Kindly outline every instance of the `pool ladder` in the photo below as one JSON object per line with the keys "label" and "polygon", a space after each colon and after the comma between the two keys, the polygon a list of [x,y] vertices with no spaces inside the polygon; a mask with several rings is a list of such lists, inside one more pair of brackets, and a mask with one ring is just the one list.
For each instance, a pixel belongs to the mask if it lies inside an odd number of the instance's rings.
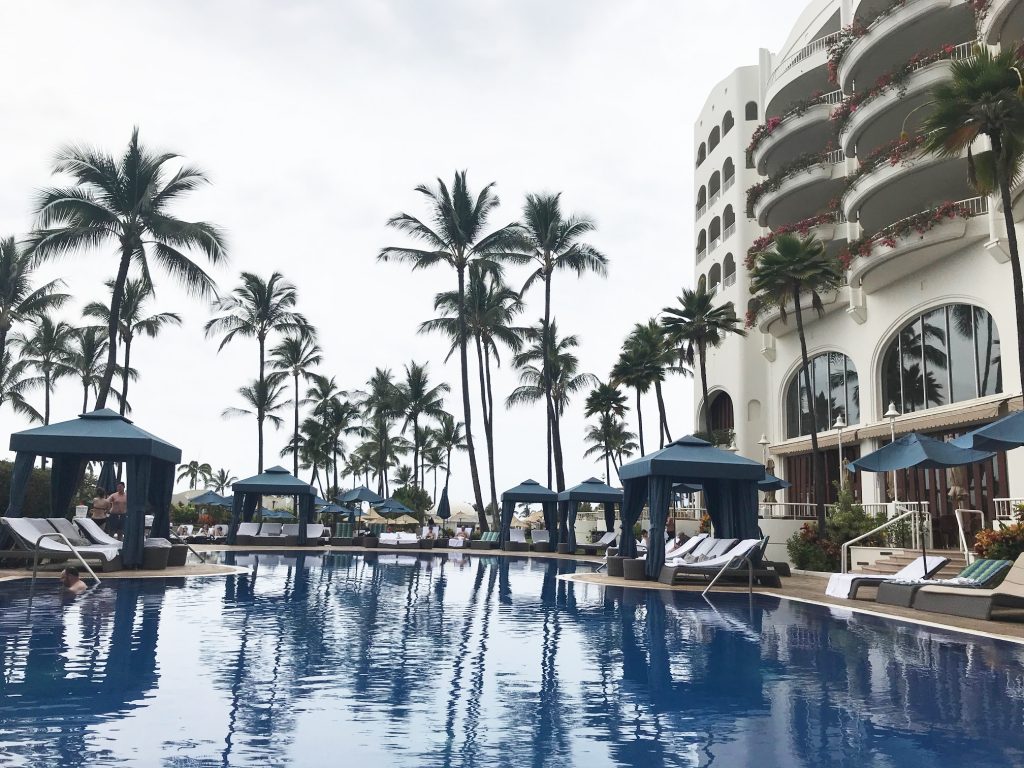
{"label": "pool ladder", "polygon": [[[748,570],[748,594],[752,596],[754,579],[753,576],[753,562],[749,554],[743,554],[740,563],[746,562]],[[723,565],[719,571],[701,594],[705,597],[710,591],[725,571],[731,567],[736,560],[733,559]]]}
{"label": "pool ladder", "polygon": [[40,544],[44,539],[53,538],[60,540],[68,547],[92,578],[97,585],[102,581],[96,574],[86,560],[75,546],[70,541],[67,537],[58,532],[41,534],[36,540],[33,556],[33,568],[31,586],[33,589],[38,576],[38,569],[40,553]]}

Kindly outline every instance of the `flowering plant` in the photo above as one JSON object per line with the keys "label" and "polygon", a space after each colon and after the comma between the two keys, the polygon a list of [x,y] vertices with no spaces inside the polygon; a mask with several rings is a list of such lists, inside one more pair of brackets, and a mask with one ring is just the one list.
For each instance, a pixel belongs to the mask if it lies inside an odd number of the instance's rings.
{"label": "flowering plant", "polygon": [[867,33],[867,27],[854,23],[842,29],[828,47],[827,52],[827,65],[829,82],[838,84],[838,68],[843,58],[855,41]]}
{"label": "flowering plant", "polygon": [[803,153],[768,178],[748,188],[746,196],[747,215],[752,217],[753,209],[757,202],[766,193],[777,190],[785,180],[815,167],[824,167],[834,147],[830,144],[823,151]]}
{"label": "flowering plant", "polygon": [[926,138],[922,135],[916,135],[905,139],[900,138],[878,148],[862,159],[857,169],[848,177],[847,192],[851,190],[862,177],[869,174],[879,167],[887,163],[892,167],[908,161],[923,145]]}
{"label": "flowering plant", "polygon": [[793,117],[798,117],[803,115],[812,107],[822,102],[825,95],[823,91],[817,91],[806,98],[798,101],[780,116],[774,116],[770,117],[754,131],[747,148],[748,156],[752,156],[757,147],[767,138],[785,121]]}
{"label": "flowering plant", "polygon": [[839,257],[845,268],[849,268],[854,258],[870,256],[876,246],[881,246],[891,248],[895,247],[898,241],[915,233],[922,237],[929,230],[949,220],[956,218],[968,218],[975,214],[970,207],[962,203],[947,201],[929,210],[902,219],[872,235],[867,235],[850,242],[843,250]]}
{"label": "flowering plant", "polygon": [[1004,527],[1000,530],[984,529],[977,534],[975,540],[975,552],[980,556],[985,558],[1015,560],[1024,550],[1024,523],[1019,522]]}
{"label": "flowering plant", "polygon": [[768,233],[756,239],[748,249],[745,263],[748,270],[752,268],[758,254],[772,245],[778,235],[796,233],[805,238],[812,228],[823,224],[835,222],[838,218],[839,198],[834,198],[829,204],[826,212],[806,218],[794,223],[783,225]]}

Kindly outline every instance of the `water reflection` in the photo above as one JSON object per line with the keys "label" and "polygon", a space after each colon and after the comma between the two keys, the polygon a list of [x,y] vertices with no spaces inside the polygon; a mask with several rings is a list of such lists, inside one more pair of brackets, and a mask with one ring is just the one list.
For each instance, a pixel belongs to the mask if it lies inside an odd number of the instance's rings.
{"label": "water reflection", "polygon": [[1024,720],[1024,652],[1011,645],[900,625],[772,598],[721,595],[708,602],[699,595],[599,587],[558,578],[576,569],[575,562],[460,555],[274,553],[224,556],[251,572],[218,579],[109,582],[68,607],[55,594],[37,594],[30,609],[19,584],[0,588],[3,728],[0,759],[47,765],[96,764],[319,765],[358,761],[412,766],[555,765],[919,765],[954,755],[977,766],[1021,764],[1019,733]]}

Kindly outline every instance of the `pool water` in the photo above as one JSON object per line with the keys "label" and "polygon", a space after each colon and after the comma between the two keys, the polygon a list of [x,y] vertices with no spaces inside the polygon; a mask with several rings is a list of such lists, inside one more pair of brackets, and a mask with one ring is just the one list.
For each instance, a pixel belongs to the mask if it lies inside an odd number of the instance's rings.
{"label": "pool water", "polygon": [[251,574],[181,580],[110,580],[79,599],[62,599],[54,584],[40,584],[29,603],[26,582],[0,584],[0,765],[63,766],[709,766],[971,766],[1024,766],[1024,646],[879,619],[775,598],[718,593],[708,603],[697,594],[606,588],[557,578],[590,567],[567,561],[487,556],[228,553],[223,560],[251,567]]}

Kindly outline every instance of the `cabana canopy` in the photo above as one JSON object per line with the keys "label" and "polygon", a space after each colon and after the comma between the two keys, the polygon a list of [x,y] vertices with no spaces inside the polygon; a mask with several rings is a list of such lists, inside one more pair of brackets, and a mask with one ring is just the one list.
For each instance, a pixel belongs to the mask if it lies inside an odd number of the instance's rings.
{"label": "cabana canopy", "polygon": [[994,453],[965,448],[916,433],[909,433],[875,451],[849,463],[848,467],[850,471],[886,472],[911,468],[930,469],[941,469],[973,463],[991,458]]}
{"label": "cabana canopy", "polygon": [[1018,411],[966,434],[952,441],[953,445],[963,448],[990,451],[1006,451],[1024,445],[1024,411]]}
{"label": "cabana canopy", "polygon": [[569,544],[569,551],[574,553],[576,548],[575,525],[579,503],[584,502],[602,503],[604,507],[606,531],[613,531],[615,519],[614,505],[622,503],[623,491],[612,487],[592,476],[578,485],[558,493],[558,502],[568,502],[568,510],[567,519],[560,522],[565,526],[560,532]]}
{"label": "cabana canopy", "polygon": [[374,506],[382,514],[395,514],[399,515],[406,514],[414,517],[415,512],[394,498],[390,498]]}
{"label": "cabana canopy", "polygon": [[191,499],[189,502],[192,506],[219,506],[223,504],[226,499],[210,489],[203,493]]}
{"label": "cabana canopy", "polygon": [[316,495],[313,487],[292,475],[283,467],[275,466],[258,475],[233,483],[234,499],[231,525],[227,540],[230,545],[235,543],[238,527],[241,522],[250,522],[259,507],[263,495],[298,496],[298,514],[299,522],[298,545],[306,545],[306,528],[312,517],[314,499]]}
{"label": "cabana canopy", "polygon": [[548,531],[552,542],[557,543],[558,533],[555,521],[556,513],[555,507],[559,495],[529,478],[520,484],[506,491],[502,495],[500,545],[503,549],[508,539],[515,503],[538,503],[543,505],[545,521],[545,527]]}
{"label": "cabana canopy", "polygon": [[127,466],[127,511],[121,561],[127,567],[138,567],[142,565],[147,507],[151,509],[154,517],[151,534],[155,537],[169,536],[169,510],[176,466],[181,460],[180,449],[142,429],[114,411],[105,408],[81,415],[75,419],[26,430],[10,435],[10,449],[16,453],[11,482],[9,503],[6,515],[20,517],[28,482],[36,456],[52,458],[51,487],[51,515],[60,516],[69,510],[82,469],[87,461],[125,462]]}
{"label": "cabana canopy", "polygon": [[[759,482],[765,479],[765,468],[759,463],[731,452],[716,448],[705,441],[691,435],[675,441],[664,448],[620,467],[619,474],[624,486],[620,554],[635,556],[635,541],[632,532],[646,501],[649,505],[651,524],[650,541],[663,542],[672,486],[679,483],[700,485],[705,495],[705,503],[717,536],[725,538],[753,538],[759,536],[757,491]],[[655,544],[649,548],[646,560],[646,572],[649,578],[656,579],[664,562],[664,548]]]}

